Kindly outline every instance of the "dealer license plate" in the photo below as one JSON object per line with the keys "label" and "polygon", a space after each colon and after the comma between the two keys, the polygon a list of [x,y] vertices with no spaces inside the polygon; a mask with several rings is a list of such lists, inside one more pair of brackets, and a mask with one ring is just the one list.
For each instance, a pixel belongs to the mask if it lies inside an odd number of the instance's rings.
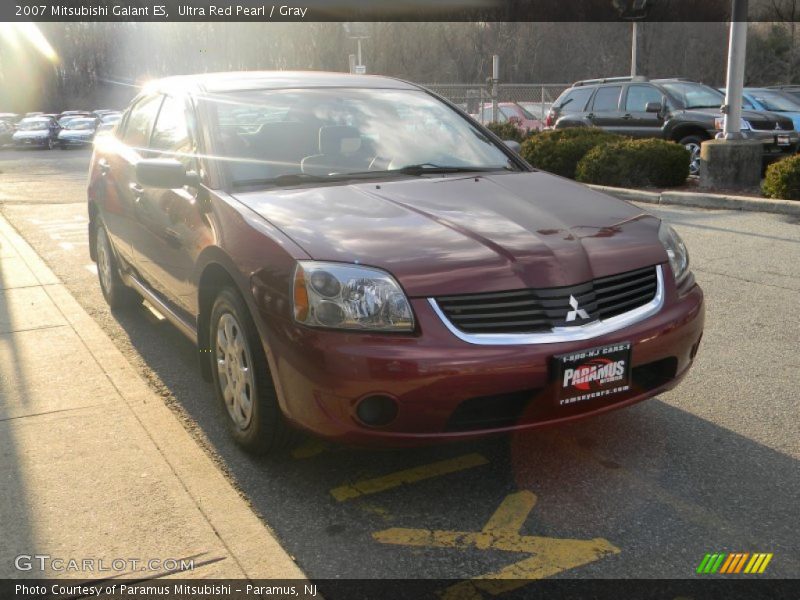
{"label": "dealer license plate", "polygon": [[631,368],[630,364],[631,346],[630,342],[621,342],[615,344],[587,349],[565,354],[554,356],[553,360],[558,404],[564,406],[603,397],[607,397],[626,392],[630,389]]}
{"label": "dealer license plate", "polygon": [[777,145],[782,146],[789,146],[790,144],[790,137],[787,135],[777,135],[776,137],[776,141]]}

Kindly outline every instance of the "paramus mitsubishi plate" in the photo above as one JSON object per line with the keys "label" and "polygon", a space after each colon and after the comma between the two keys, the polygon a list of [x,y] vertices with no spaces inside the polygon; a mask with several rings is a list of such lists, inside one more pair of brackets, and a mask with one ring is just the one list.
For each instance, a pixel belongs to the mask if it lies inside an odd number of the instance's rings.
{"label": "paramus mitsubishi plate", "polygon": [[529,429],[598,414],[652,397],[675,386],[690,369],[703,333],[704,298],[690,271],[687,249],[672,227],[633,205],[530,167],[508,146],[453,105],[421,87],[392,78],[309,72],[246,72],[174,77],[152,83],[133,102],[112,134],[96,138],[88,189],[91,255],[97,261],[101,290],[113,309],[147,300],[197,343],[201,372],[213,385],[234,438],[250,452],[266,452],[280,444],[294,427],[349,443],[415,444]]}

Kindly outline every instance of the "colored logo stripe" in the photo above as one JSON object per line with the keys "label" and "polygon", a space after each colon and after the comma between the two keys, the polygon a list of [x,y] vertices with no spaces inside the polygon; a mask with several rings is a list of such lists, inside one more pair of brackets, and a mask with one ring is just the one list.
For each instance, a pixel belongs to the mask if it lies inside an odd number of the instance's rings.
{"label": "colored logo stripe", "polygon": [[737,574],[741,573],[752,574],[763,573],[774,555],[771,553],[755,553],[751,555],[750,553],[709,553],[704,556],[696,571],[699,574],[713,574],[718,572],[721,574]]}

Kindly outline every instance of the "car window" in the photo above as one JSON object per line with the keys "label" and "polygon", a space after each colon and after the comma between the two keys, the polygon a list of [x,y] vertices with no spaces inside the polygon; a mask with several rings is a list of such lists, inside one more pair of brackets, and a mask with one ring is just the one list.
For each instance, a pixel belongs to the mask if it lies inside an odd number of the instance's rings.
{"label": "car window", "polygon": [[800,112],[800,107],[794,99],[777,92],[763,91],[753,93],[755,100],[764,106],[767,111],[787,112]]}
{"label": "car window", "polygon": [[[340,88],[254,90],[204,95],[200,100],[211,119],[208,125],[217,144],[208,152],[210,161],[218,161],[235,183],[270,180],[288,175],[334,178],[356,173],[401,171],[406,168],[459,168],[479,170],[517,169],[505,150],[452,108],[428,94],[417,90]],[[251,115],[251,121],[232,118],[234,112]],[[277,120],[265,115],[281,115]]]}
{"label": "car window", "polygon": [[575,88],[565,94],[555,105],[563,112],[580,112],[584,110],[592,94],[593,90],[592,88]]}
{"label": "car window", "polygon": [[700,83],[677,81],[679,82],[666,82],[662,83],[663,87],[680,101],[685,109],[711,108],[718,109],[724,102],[724,94],[713,88]]}
{"label": "car window", "polygon": [[139,101],[133,108],[127,120],[123,140],[127,145],[137,148],[146,148],[149,142],[150,134],[159,108],[162,101],[162,96],[158,95],[145,98]]}
{"label": "car window", "polygon": [[651,102],[662,103],[662,95],[660,91],[653,87],[648,85],[631,85],[628,89],[625,106],[626,112],[645,112],[647,104]]}
{"label": "car window", "polygon": [[611,86],[599,88],[595,96],[593,104],[593,110],[598,112],[607,111],[614,111],[618,110],[619,103],[619,99],[622,88],[621,86]]}
{"label": "car window", "polygon": [[175,157],[188,165],[192,161],[189,156],[193,151],[193,143],[188,128],[184,100],[170,96],[166,96],[159,112],[150,141],[150,149],[155,151]]}

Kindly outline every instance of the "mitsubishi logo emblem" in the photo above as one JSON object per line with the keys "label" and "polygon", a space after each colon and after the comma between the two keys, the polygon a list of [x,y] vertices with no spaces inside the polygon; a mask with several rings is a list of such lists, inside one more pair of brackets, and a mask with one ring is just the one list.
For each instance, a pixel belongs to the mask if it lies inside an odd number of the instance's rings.
{"label": "mitsubishi logo emblem", "polygon": [[582,319],[590,319],[589,314],[583,309],[579,309],[579,304],[576,298],[572,294],[569,299],[569,303],[572,309],[573,310],[568,311],[566,318],[566,322],[570,322],[575,320],[579,317]]}

